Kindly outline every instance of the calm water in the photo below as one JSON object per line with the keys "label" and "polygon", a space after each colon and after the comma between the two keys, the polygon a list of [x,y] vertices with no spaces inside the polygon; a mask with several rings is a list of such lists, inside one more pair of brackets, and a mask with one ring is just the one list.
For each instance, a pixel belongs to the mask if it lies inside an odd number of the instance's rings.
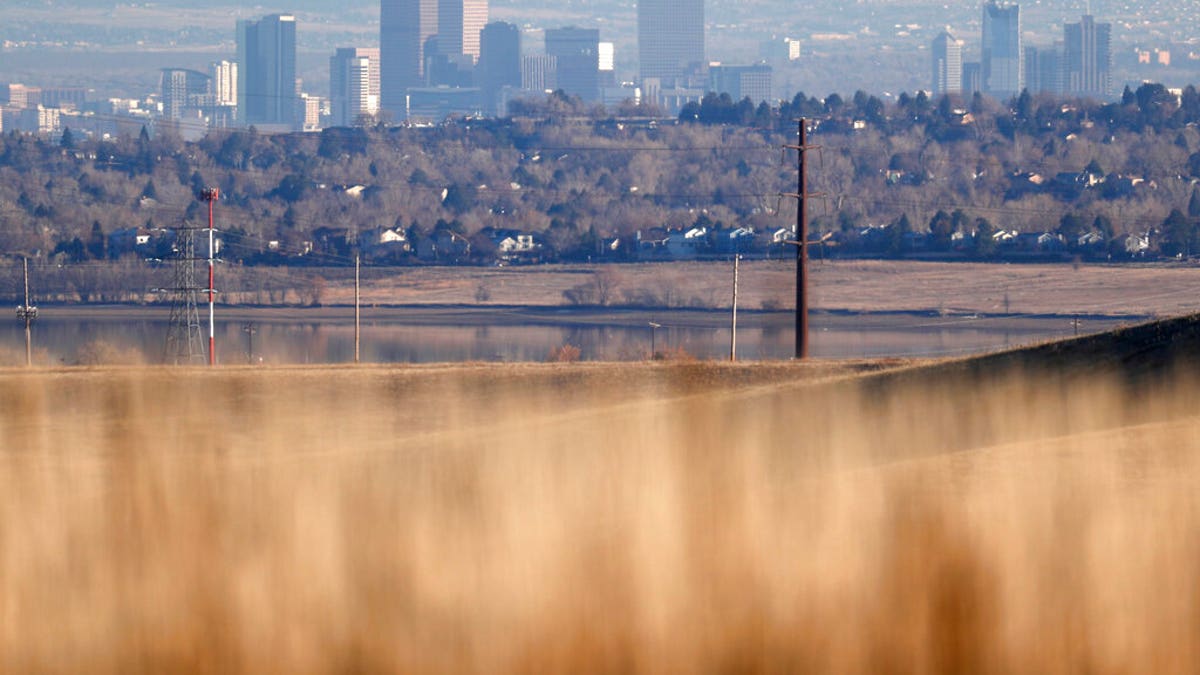
{"label": "calm water", "polygon": [[[553,348],[566,344],[576,345],[585,360],[640,360],[650,353],[652,339],[658,352],[681,350],[700,358],[728,358],[731,330],[724,328],[672,326],[667,317],[658,320],[664,326],[653,331],[645,325],[529,326],[493,325],[467,326],[363,322],[361,346],[363,362],[404,363],[475,361],[544,361]],[[892,320],[887,327],[846,328],[847,320],[823,322],[819,315],[812,321],[811,355],[828,358],[961,355],[1072,335],[1075,327],[1062,318],[1015,321],[995,318],[947,320],[911,317]],[[250,324],[245,321],[217,322],[217,361],[227,364],[263,363],[280,364],[353,362],[353,325],[343,321],[261,322]],[[39,363],[71,364],[96,360],[96,354],[134,356],[149,362],[162,361],[168,322],[163,319],[126,320],[112,319],[69,320],[45,316],[34,325],[34,346]],[[782,359],[792,357],[794,332],[789,328],[749,326],[738,330],[738,357],[746,359]],[[23,357],[23,331],[14,319],[0,326],[0,348],[7,363]],[[1100,331],[1117,325],[1112,319],[1085,321],[1082,331]]]}

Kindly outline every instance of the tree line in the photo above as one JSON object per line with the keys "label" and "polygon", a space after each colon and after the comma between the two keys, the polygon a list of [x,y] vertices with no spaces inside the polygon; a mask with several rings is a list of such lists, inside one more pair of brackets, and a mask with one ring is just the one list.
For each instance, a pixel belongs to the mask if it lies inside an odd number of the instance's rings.
{"label": "tree line", "polygon": [[[214,131],[192,143],[167,133],[95,139],[68,131],[55,141],[17,133],[0,134],[0,250],[66,262],[166,257],[173,251],[169,229],[206,218],[198,191],[211,186],[221,190],[217,211],[225,261],[242,264],[346,265],[374,232],[402,232],[408,249],[381,262],[419,264],[419,244],[449,231],[476,244],[471,262],[489,262],[488,235],[508,230],[537,234],[543,261],[595,259],[652,231],[735,226],[765,231],[795,223],[794,201],[780,196],[796,189],[795,156],[781,149],[795,140],[797,118],[806,117],[812,126],[810,188],[826,195],[811,208],[814,230],[842,233],[847,242],[875,228],[901,227],[941,244],[956,232],[974,237],[982,223],[994,230],[1061,233],[1065,242],[1095,230],[1107,252],[1123,234],[1147,235],[1160,255],[1191,255],[1200,249],[1198,237],[1200,160],[1200,95],[1190,86],[1180,96],[1148,83],[1110,103],[1023,94],[1003,103],[983,96],[938,98],[903,94],[889,102],[863,92],[815,98],[802,93],[773,107],[711,94],[670,119],[631,103],[611,112],[577,105],[567,96],[519,106],[520,116],[499,120],[458,119],[433,127],[333,128],[314,134],[266,135],[252,129]],[[907,255],[903,239],[869,254]],[[986,242],[969,253],[987,257]]]}

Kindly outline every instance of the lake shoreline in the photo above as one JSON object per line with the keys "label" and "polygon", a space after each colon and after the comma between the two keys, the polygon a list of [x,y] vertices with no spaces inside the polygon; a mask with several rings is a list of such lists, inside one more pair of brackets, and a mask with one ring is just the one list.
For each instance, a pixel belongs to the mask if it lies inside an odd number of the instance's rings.
{"label": "lake shoreline", "polygon": [[[395,304],[362,306],[360,312],[363,325],[385,324],[403,326],[544,326],[548,327],[601,326],[639,327],[654,323],[693,328],[722,328],[730,324],[731,308],[682,308],[588,307],[526,305]],[[832,328],[889,329],[924,330],[967,326],[998,330],[1031,329],[1074,320],[1113,327],[1153,320],[1155,315],[1043,313],[992,313],[903,310],[866,311],[842,309],[819,309],[810,311],[810,324]],[[216,307],[217,323],[235,322],[353,324],[354,306],[338,304],[309,307],[235,305]],[[43,304],[40,321],[167,321],[170,305],[100,304]],[[789,329],[795,324],[793,310],[738,309],[738,320],[740,327]],[[201,307],[201,322],[207,322],[205,307]]]}

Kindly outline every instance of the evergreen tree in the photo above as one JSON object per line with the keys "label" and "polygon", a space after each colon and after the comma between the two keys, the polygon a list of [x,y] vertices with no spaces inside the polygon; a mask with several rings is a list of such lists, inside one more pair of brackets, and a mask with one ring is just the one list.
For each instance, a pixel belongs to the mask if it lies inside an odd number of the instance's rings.
{"label": "evergreen tree", "polygon": [[1194,187],[1190,197],[1187,209],[1187,215],[1191,218],[1200,218],[1200,187]]}
{"label": "evergreen tree", "polygon": [[994,226],[986,219],[981,217],[977,219],[975,224],[974,247],[974,254],[980,257],[987,257],[994,254],[996,250],[996,243],[994,237],[996,230]]}

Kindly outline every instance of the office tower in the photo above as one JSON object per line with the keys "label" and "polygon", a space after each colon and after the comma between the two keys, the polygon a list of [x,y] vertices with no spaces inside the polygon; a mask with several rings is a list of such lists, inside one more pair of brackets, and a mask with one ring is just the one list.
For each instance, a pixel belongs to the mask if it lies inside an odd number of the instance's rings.
{"label": "office tower", "polygon": [[1045,47],[1026,47],[1024,56],[1025,82],[1026,89],[1032,93],[1045,93],[1058,94],[1062,93],[1062,50],[1060,42],[1053,46]]}
{"label": "office tower", "polygon": [[617,86],[615,68],[615,45],[611,42],[600,42],[598,45],[598,59],[599,81],[601,88]]}
{"label": "office tower", "polygon": [[309,132],[321,130],[321,118],[326,107],[325,100],[320,97],[300,93],[297,105],[297,119],[300,130]]}
{"label": "office tower", "polygon": [[42,88],[41,95],[41,102],[43,106],[50,108],[70,109],[68,108],[81,109],[87,101],[88,89],[80,87],[54,87],[50,88]]}
{"label": "office tower", "polygon": [[765,64],[739,66],[715,65],[709,68],[710,90],[719,94],[727,94],[736,102],[748,97],[755,103],[772,101],[772,66]]}
{"label": "office tower", "polygon": [[240,121],[249,125],[278,125],[295,126],[297,105],[296,56],[296,24],[294,15],[279,14],[265,17],[259,21],[238,21],[238,112]]}
{"label": "office tower", "polygon": [[962,94],[962,43],[947,31],[943,31],[932,42],[932,76],[931,91],[936,98],[946,94]]}
{"label": "office tower", "polygon": [[599,98],[599,31],[595,29],[585,29],[573,27],[545,30],[545,44],[546,54],[555,58],[557,78],[556,87],[568,94],[577,96],[585,102],[596,102]]}
{"label": "office tower", "polygon": [[1093,16],[1084,15],[1079,23],[1065,24],[1064,32],[1063,92],[1074,95],[1104,99],[1111,97],[1111,23],[1096,23]]}
{"label": "office tower", "polygon": [[494,22],[486,25],[481,32],[479,62],[476,69],[476,81],[482,92],[485,113],[495,115],[501,113],[499,104],[501,91],[506,87],[519,88],[522,82],[520,30],[515,25],[503,22]]}
{"label": "office tower", "polygon": [[378,112],[380,91],[379,48],[338,48],[330,60],[330,87],[331,125],[336,126],[353,126],[359,124],[363,119],[372,117]]}
{"label": "office tower", "polygon": [[438,0],[437,30],[439,53],[452,57],[461,54],[471,55],[473,61],[480,57],[480,34],[488,20],[488,0]]}
{"label": "office tower", "polygon": [[438,32],[438,0],[381,0],[380,39],[381,109],[403,119],[406,113],[406,89],[423,86],[425,82],[425,56],[424,49],[426,41]]}
{"label": "office tower", "polygon": [[233,106],[237,105],[238,83],[238,63],[224,60],[211,64],[210,71],[212,92],[217,106]]}
{"label": "office tower", "polygon": [[759,54],[762,60],[772,64],[776,64],[798,60],[801,55],[801,44],[798,39],[787,37],[772,37],[771,39],[760,43]]}
{"label": "office tower", "polygon": [[546,55],[528,55],[521,58],[521,88],[529,91],[546,92],[557,88],[557,62],[555,57]]}
{"label": "office tower", "polygon": [[982,68],[982,64],[978,62],[964,62],[962,70],[962,91],[964,95],[973,95],[983,90]]}
{"label": "office tower", "polygon": [[4,101],[7,109],[14,109],[35,108],[42,102],[42,91],[40,87],[34,87],[12,82],[5,87],[6,91]]}
{"label": "office tower", "polygon": [[164,68],[161,72],[161,93],[163,109],[163,117],[169,120],[175,120],[182,119],[183,108],[196,105],[196,98],[209,93],[210,79],[208,75],[194,70],[178,68]]}
{"label": "office tower", "polygon": [[1022,63],[1023,59],[1019,5],[1001,5],[991,0],[983,5],[982,48],[983,87],[985,92],[997,98],[1005,98],[1017,95],[1024,88]]}
{"label": "office tower", "polygon": [[663,86],[673,86],[690,71],[694,71],[706,64],[704,26],[704,0],[640,0],[638,4],[638,45],[641,79],[657,78]]}

